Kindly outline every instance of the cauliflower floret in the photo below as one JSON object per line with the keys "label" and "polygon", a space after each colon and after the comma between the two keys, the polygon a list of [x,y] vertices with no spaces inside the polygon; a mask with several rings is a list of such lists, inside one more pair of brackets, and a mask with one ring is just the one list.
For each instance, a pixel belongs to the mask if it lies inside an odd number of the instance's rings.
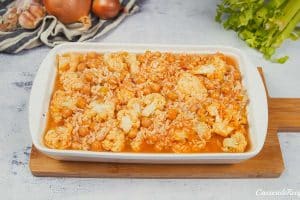
{"label": "cauliflower floret", "polygon": [[55,94],[52,102],[55,104],[56,103],[63,107],[67,108],[72,109],[72,110],[76,108],[76,98],[73,98],[62,91],[58,90]]}
{"label": "cauliflower floret", "polygon": [[188,140],[188,138],[194,134],[196,133],[191,129],[186,127],[182,127],[184,128],[179,128],[171,129],[169,133],[171,137],[172,140],[177,141],[186,142],[184,141]]}
{"label": "cauliflower floret", "polygon": [[142,132],[138,132],[136,137],[134,138],[130,144],[133,151],[140,152],[142,147],[142,145],[144,141]]}
{"label": "cauliflower floret", "polygon": [[139,72],[139,64],[140,64],[136,58],[136,55],[131,53],[129,53],[126,58],[126,60],[130,68],[130,73],[135,74]]}
{"label": "cauliflower floret", "polygon": [[106,137],[102,143],[102,147],[106,150],[108,151],[119,152],[123,150],[125,146],[125,137],[124,133],[120,130],[116,128],[115,128],[109,132]]}
{"label": "cauliflower floret", "polygon": [[203,75],[209,74],[213,74],[215,72],[216,68],[215,66],[211,65],[201,65],[203,66],[198,66],[193,69],[192,72],[194,74],[205,74]]}
{"label": "cauliflower floret", "polygon": [[121,89],[117,91],[117,97],[119,101],[123,104],[126,104],[130,99],[134,98],[135,94],[135,93],[131,91],[124,88],[121,88]]}
{"label": "cauliflower floret", "polygon": [[195,76],[189,73],[185,72],[180,77],[177,83],[177,87],[180,92],[187,96],[197,97],[195,98],[200,99],[201,99],[207,96],[207,91],[205,87],[201,81]]}
{"label": "cauliflower floret", "polygon": [[210,128],[206,123],[202,122],[198,122],[194,125],[194,129],[197,133],[199,137],[203,139],[208,140],[211,138],[211,130]]}
{"label": "cauliflower floret", "polygon": [[150,63],[149,67],[151,68],[152,74],[152,75],[156,76],[156,78],[152,76],[151,78],[151,76],[149,77],[152,81],[152,79],[157,79],[157,75],[158,77],[162,74],[165,73],[168,67],[168,64],[163,62],[162,60],[154,60]]}
{"label": "cauliflower floret", "polygon": [[154,93],[146,95],[143,99],[144,104],[146,105],[142,112],[142,115],[146,117],[150,116],[156,109],[163,109],[166,103],[165,97],[158,93]]}
{"label": "cauliflower floret", "polygon": [[98,115],[97,114],[96,112],[90,109],[86,109],[82,114],[81,117],[82,121],[78,123],[80,123],[80,125],[86,125],[91,124],[92,121],[94,116]]}
{"label": "cauliflower floret", "polygon": [[143,102],[147,105],[152,104],[150,103],[155,103],[157,109],[163,109],[166,103],[165,97],[158,93],[152,93],[147,95],[143,98]]}
{"label": "cauliflower floret", "polygon": [[95,101],[91,102],[89,106],[90,106],[91,110],[97,113],[97,117],[98,116],[102,119],[107,120],[105,119],[113,118],[114,116],[115,106],[114,102],[109,102],[99,103]]}
{"label": "cauliflower floret", "polygon": [[191,72],[194,74],[198,74],[205,75],[208,77],[213,77],[210,75],[214,75],[213,78],[223,79],[221,78],[223,78],[225,73],[226,73],[226,63],[224,60],[217,56],[214,56],[212,62],[208,64],[204,65],[201,65],[194,68]]}
{"label": "cauliflower floret", "polygon": [[216,121],[213,125],[213,132],[215,132],[215,133],[220,135],[224,137],[226,137],[235,129],[229,125],[228,126],[228,121],[226,120],[216,120]]}
{"label": "cauliflower floret", "polygon": [[[51,116],[55,123],[57,123],[61,121],[64,117],[68,117],[73,112],[76,108],[77,99],[66,94],[64,91],[59,90],[55,92],[53,98],[51,102],[50,109]],[[68,116],[64,116],[67,114]]]}
{"label": "cauliflower floret", "polygon": [[234,152],[239,153],[244,152],[247,145],[247,142],[245,137],[243,133],[241,132],[237,132],[234,134],[229,138],[225,138],[223,141],[223,146],[222,150],[226,152]]}
{"label": "cauliflower floret", "polygon": [[123,131],[127,133],[131,130],[132,126],[132,122],[129,116],[127,115],[126,115],[122,117],[120,123],[120,127]]}
{"label": "cauliflower floret", "polygon": [[141,112],[141,102],[139,98],[132,98],[128,101],[127,106],[128,108],[132,110],[138,114],[142,113]]}
{"label": "cauliflower floret", "polygon": [[96,139],[96,140],[101,141],[103,141],[108,133],[113,129],[118,126],[118,121],[115,119],[110,119],[102,123],[101,128],[97,131],[95,135]]}
{"label": "cauliflower floret", "polygon": [[154,112],[156,108],[156,105],[153,101],[152,103],[148,105],[144,108],[142,112],[142,116],[148,117],[149,116]]}
{"label": "cauliflower floret", "polygon": [[93,95],[97,95],[101,97],[106,97],[109,92],[109,91],[108,87],[104,86],[96,85],[91,87],[91,92]]}
{"label": "cauliflower floret", "polygon": [[218,68],[218,69],[222,69],[225,68],[226,64],[226,63],[222,58],[221,59],[222,55],[215,55],[217,56],[213,56],[212,64]]}
{"label": "cauliflower floret", "polygon": [[216,69],[214,73],[215,77],[214,75],[214,78],[223,79],[224,75],[226,72],[226,62],[218,56],[214,56],[212,63],[215,67]]}
{"label": "cauliflower floret", "polygon": [[171,148],[173,152],[178,153],[187,153],[191,152],[191,147],[184,142],[177,142],[173,144],[172,144]]}
{"label": "cauliflower floret", "polygon": [[173,139],[177,141],[184,141],[188,139],[188,133],[185,131],[181,129],[178,129],[174,131]]}
{"label": "cauliflower floret", "polygon": [[[234,127],[230,126],[228,122],[232,119],[230,118],[221,119],[219,115],[218,108],[219,110],[219,105],[215,103],[213,103],[207,107],[207,111],[208,111],[210,115],[215,117],[215,123],[213,124],[213,128],[212,128],[215,133],[220,135],[224,137],[227,137],[234,129]],[[229,116],[225,115],[227,116],[225,117],[231,117]]]}
{"label": "cauliflower floret", "polygon": [[60,126],[56,128],[53,130],[49,130],[45,135],[44,140],[45,138],[45,143],[49,148],[58,149],[66,149],[70,147],[72,143],[72,125],[69,124],[65,126]]}
{"label": "cauliflower floret", "polygon": [[60,80],[63,86],[63,87],[66,91],[71,90],[80,90],[84,85],[83,81],[82,81],[76,72],[66,72],[61,75]]}
{"label": "cauliflower floret", "polygon": [[108,69],[113,72],[120,72],[125,70],[127,66],[127,65],[123,60],[123,55],[122,57],[121,53],[107,53],[105,54],[104,55],[104,60],[107,64],[108,65]]}
{"label": "cauliflower floret", "polygon": [[67,56],[62,55],[58,55],[57,58],[58,65],[58,69],[60,73],[68,70],[69,68],[69,62],[70,58]]}
{"label": "cauliflower floret", "polygon": [[131,110],[120,110],[117,115],[117,118],[119,121],[120,128],[125,132],[128,133],[131,129],[132,128],[139,128],[140,126],[140,121],[138,117],[138,115],[135,111]]}
{"label": "cauliflower floret", "polygon": [[73,53],[69,55],[58,55],[57,59],[58,63],[58,67],[59,73],[61,73],[67,71],[75,71],[80,61],[80,55]]}
{"label": "cauliflower floret", "polygon": [[207,110],[211,116],[218,116],[218,113],[219,105],[215,103],[210,104],[207,108]]}

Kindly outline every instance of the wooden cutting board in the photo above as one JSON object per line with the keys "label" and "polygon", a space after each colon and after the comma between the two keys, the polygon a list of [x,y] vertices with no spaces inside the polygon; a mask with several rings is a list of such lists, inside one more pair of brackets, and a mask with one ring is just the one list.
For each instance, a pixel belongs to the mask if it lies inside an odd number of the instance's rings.
{"label": "wooden cutting board", "polygon": [[[34,176],[78,177],[96,177],[107,178],[112,177],[116,178],[123,177],[129,178],[133,177],[140,178],[264,178],[279,177],[284,169],[284,165],[281,151],[277,133],[279,131],[300,131],[300,99],[284,98],[271,98],[268,94],[269,118],[269,123],[267,137],[263,149],[256,157],[238,164],[199,164],[177,165],[157,164],[153,165],[149,164],[129,164],[107,163],[77,162],[58,161],[50,158],[42,154],[33,146],[32,147],[29,166],[31,171]],[[264,81],[263,73],[260,67],[259,70]]]}

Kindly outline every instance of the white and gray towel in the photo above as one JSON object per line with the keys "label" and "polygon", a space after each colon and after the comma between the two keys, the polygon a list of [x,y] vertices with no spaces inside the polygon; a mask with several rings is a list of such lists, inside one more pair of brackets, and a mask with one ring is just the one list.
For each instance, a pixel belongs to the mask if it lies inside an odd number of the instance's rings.
{"label": "white and gray towel", "polygon": [[[129,15],[133,13],[138,10],[138,6],[136,4],[136,0],[121,0],[121,4],[127,12],[123,12],[118,15],[115,19],[111,20],[102,20],[92,14],[91,19],[92,25],[89,30],[84,31],[80,30],[82,28],[82,24],[76,23],[68,25],[64,25],[53,16],[47,15],[36,29],[32,30],[26,30],[20,28],[12,32],[0,32],[0,52],[9,53],[17,53],[21,51],[26,49],[30,49],[42,45],[46,45],[50,47],[54,47],[56,45],[67,42],[80,42],[97,38],[103,35],[114,28],[119,24]],[[8,5],[14,1],[12,0],[5,0],[2,4],[0,0],[0,15],[4,14]]]}

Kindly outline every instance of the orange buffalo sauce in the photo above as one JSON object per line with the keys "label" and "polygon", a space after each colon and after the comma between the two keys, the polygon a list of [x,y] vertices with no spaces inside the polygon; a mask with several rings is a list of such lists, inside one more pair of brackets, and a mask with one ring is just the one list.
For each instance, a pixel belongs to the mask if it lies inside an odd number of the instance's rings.
{"label": "orange buffalo sauce", "polygon": [[250,146],[247,112],[247,96],[241,82],[242,78],[237,61],[232,57],[220,53],[203,55],[193,54],[178,54],[147,51],[141,54],[134,54],[126,52],[117,52],[109,54],[85,53],[67,53],[57,57],[57,66],[58,72],[49,108],[48,121],[44,137],[44,142],[49,148],[60,149],[70,149],[94,151],[172,153],[227,152],[243,152],[248,150]]}

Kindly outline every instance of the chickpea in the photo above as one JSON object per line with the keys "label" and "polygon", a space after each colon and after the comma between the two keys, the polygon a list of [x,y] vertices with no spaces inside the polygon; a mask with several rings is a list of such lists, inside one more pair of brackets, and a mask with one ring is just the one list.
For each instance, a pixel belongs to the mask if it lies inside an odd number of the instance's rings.
{"label": "chickpea", "polygon": [[111,77],[108,79],[108,83],[113,86],[117,85],[118,83],[118,81],[116,77]]}
{"label": "chickpea", "polygon": [[190,108],[191,113],[192,112],[196,112],[198,108],[198,105],[197,104],[193,104]]}
{"label": "chickpea", "polygon": [[152,120],[148,118],[144,117],[141,119],[141,125],[146,128],[150,127],[152,124]]}
{"label": "chickpea", "polygon": [[225,86],[223,87],[222,87],[221,91],[223,92],[221,93],[228,94],[232,91],[231,90],[229,86]]}
{"label": "chickpea", "polygon": [[212,94],[211,95],[212,98],[219,98],[220,94],[220,91],[218,90],[214,90]]}
{"label": "chickpea", "polygon": [[167,98],[173,101],[175,101],[178,97],[176,93],[174,92],[171,92],[167,93]]}
{"label": "chickpea", "polygon": [[134,77],[133,81],[138,84],[144,83],[146,80],[143,76],[139,75],[138,75]]}
{"label": "chickpea", "polygon": [[159,82],[160,80],[160,78],[156,75],[150,75],[150,77],[149,77],[151,81],[155,82]]}
{"label": "chickpea", "polygon": [[95,140],[91,145],[90,148],[92,151],[102,151],[102,145],[100,141]]}
{"label": "chickpea", "polygon": [[215,74],[207,74],[207,78],[211,80],[212,80],[216,79]]}
{"label": "chickpea", "polygon": [[94,120],[89,126],[90,129],[95,131],[96,130],[98,125],[96,121],[95,123]]}
{"label": "chickpea", "polygon": [[157,57],[161,57],[161,52],[157,51],[158,52],[154,52],[154,56]]}
{"label": "chickpea", "polygon": [[212,90],[216,88],[215,87],[211,82],[207,81],[205,82],[205,86],[208,90]]}
{"label": "chickpea", "polygon": [[95,52],[88,52],[87,55],[88,58],[96,58],[97,57],[97,53]]}
{"label": "chickpea", "polygon": [[128,137],[131,138],[135,138],[138,132],[138,129],[134,128],[133,129],[132,128],[128,134]]}
{"label": "chickpea", "polygon": [[81,89],[81,93],[88,95],[90,95],[91,91],[91,88],[89,84],[85,84]]}
{"label": "chickpea", "polygon": [[77,107],[82,109],[85,108],[86,104],[87,104],[86,100],[82,97],[79,97],[76,104]]}
{"label": "chickpea", "polygon": [[78,131],[78,134],[82,137],[87,136],[89,133],[89,129],[86,127],[80,127]]}
{"label": "chickpea", "polygon": [[99,66],[99,61],[95,58],[93,59],[86,60],[88,61],[86,63],[88,68],[98,68]]}
{"label": "chickpea", "polygon": [[161,89],[161,86],[160,85],[156,83],[152,83],[150,87],[151,87],[152,92],[158,93]]}
{"label": "chickpea", "polygon": [[98,95],[105,96],[108,92],[109,91],[107,87],[101,87],[98,92],[100,94]]}
{"label": "chickpea", "polygon": [[168,110],[167,114],[167,118],[171,120],[173,120],[177,117],[178,113],[179,112],[175,109],[172,109]]}
{"label": "chickpea", "polygon": [[62,115],[65,119],[66,118],[70,117],[73,113],[74,112],[70,109],[66,108],[62,110]]}
{"label": "chickpea", "polygon": [[243,95],[239,95],[235,98],[241,101],[245,98],[244,97]]}
{"label": "chickpea", "polygon": [[99,102],[103,102],[104,100],[104,96],[98,96],[96,100]]}
{"label": "chickpea", "polygon": [[160,138],[156,135],[150,135],[147,137],[147,141],[149,141],[149,144],[155,144],[159,139]]}
{"label": "chickpea", "polygon": [[84,74],[84,77],[86,81],[91,82],[93,79],[93,74],[90,72],[88,72]]}
{"label": "chickpea", "polygon": [[86,63],[79,63],[77,67],[77,71],[82,72],[86,67]]}
{"label": "chickpea", "polygon": [[76,142],[74,142],[73,144],[72,142],[71,148],[75,150],[81,150],[82,149],[82,145],[80,143]]}
{"label": "chickpea", "polygon": [[166,59],[169,63],[171,63],[175,61],[175,56],[170,54],[169,54]]}
{"label": "chickpea", "polygon": [[119,80],[123,81],[125,78],[127,74],[127,72],[126,71],[122,71],[122,73],[121,71],[118,77]]}
{"label": "chickpea", "polygon": [[215,124],[215,119],[211,117],[203,117],[199,119],[207,123],[208,125],[213,126],[214,122]]}
{"label": "chickpea", "polygon": [[143,94],[146,95],[151,93],[151,88],[149,87],[145,87],[143,90]]}
{"label": "chickpea", "polygon": [[206,111],[204,110],[206,109],[200,108],[197,110],[197,115],[200,117],[204,116]]}
{"label": "chickpea", "polygon": [[240,73],[236,71],[236,73],[235,71],[233,75],[235,80],[240,80],[241,78],[241,77]]}

